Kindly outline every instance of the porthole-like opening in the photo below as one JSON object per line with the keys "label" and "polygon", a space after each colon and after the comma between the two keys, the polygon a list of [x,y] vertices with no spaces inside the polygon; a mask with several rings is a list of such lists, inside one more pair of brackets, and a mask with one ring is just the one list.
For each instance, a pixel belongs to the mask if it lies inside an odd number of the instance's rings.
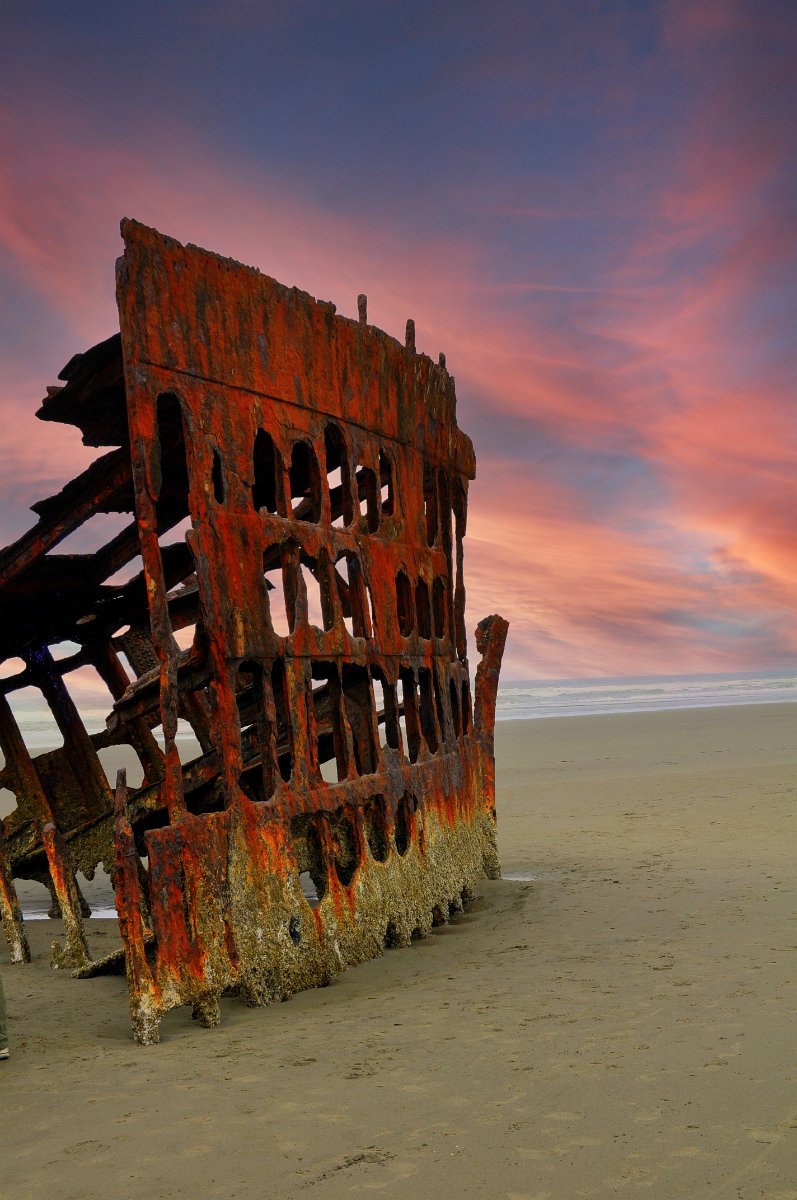
{"label": "porthole-like opening", "polygon": [[420,694],[420,710],[421,724],[423,735],[430,752],[434,754],[438,748],[438,741],[435,722],[433,693],[431,671],[425,667],[418,670],[418,678]]}
{"label": "porthole-like opening", "polygon": [[17,798],[15,793],[9,788],[0,788],[0,821],[12,814],[17,809]]}
{"label": "porthole-like opening", "polygon": [[448,557],[449,563],[452,547],[452,522],[453,512],[451,502],[451,497],[448,477],[444,468],[439,467],[437,474],[438,509],[442,545]]}
{"label": "porthole-like opening", "polygon": [[296,629],[300,614],[300,594],[303,594],[300,581],[302,577],[300,566],[301,551],[297,540],[290,538],[282,542],[279,548],[282,570],[286,612],[291,634]]}
{"label": "porthole-like opening", "polygon": [[330,508],[330,521],[335,528],[351,525],[353,518],[350,471],[345,440],[341,431],[337,425],[328,424],[325,431],[326,474]]}
{"label": "porthole-like opening", "polygon": [[[396,697],[396,708],[398,716],[399,730],[402,741],[402,746],[407,748],[407,732],[404,700],[403,691],[403,682],[400,675],[397,680],[395,689]],[[405,756],[404,761],[409,761],[408,757]]]}
{"label": "porthole-like opening", "polygon": [[[174,745],[181,763],[185,766],[199,756],[201,750],[194,727],[187,719],[181,717],[177,720],[174,738]],[[161,750],[165,750],[166,742],[163,727],[161,723],[152,727],[152,733]],[[188,693],[189,698],[192,693]]]}
{"label": "porthole-like opening", "polygon": [[[182,408],[176,394],[166,393],[158,397],[156,409],[157,431],[150,458],[149,469],[154,495],[156,499],[155,518],[160,560],[150,553],[146,569],[156,578],[160,567],[167,593],[194,572],[193,562],[184,538],[186,527],[190,528],[189,507],[189,487]],[[221,460],[214,449],[211,464],[211,487],[218,503],[224,503],[226,493]],[[134,524],[118,541],[125,545],[125,556],[133,556],[138,547]],[[128,582],[127,592],[131,599],[145,594],[143,571]]]}
{"label": "porthole-like opening", "polygon": [[373,859],[378,862],[385,862],[388,856],[388,840],[385,815],[385,804],[383,796],[377,794],[366,805],[363,812],[364,827],[367,843]]}
{"label": "porthole-like opening", "polygon": [[335,564],[335,580],[339,597],[343,622],[345,628],[350,637],[355,637],[352,609],[351,584],[348,557],[344,552],[337,557]]}
{"label": "porthole-like opening", "polygon": [[379,631],[380,627],[377,621],[377,614],[374,599],[373,589],[369,580],[364,578],[368,601],[368,607],[370,615],[371,627],[371,636],[375,638],[379,638]]}
{"label": "porthole-like opening", "polygon": [[419,577],[416,584],[415,598],[417,625],[418,632],[421,638],[427,639],[431,638],[431,616],[428,586],[423,578]]}
{"label": "porthole-like opening", "polygon": [[[84,664],[75,669],[66,671],[62,677],[63,684],[79,713],[83,724],[88,734],[95,735],[105,730],[107,714],[114,700],[107,683],[92,664]],[[52,695],[51,703],[56,702],[56,698]]]}
{"label": "porthole-like opening", "polygon": [[411,584],[406,572],[402,569],[397,573],[396,581],[397,614],[400,634],[405,637],[411,636],[414,629],[415,611]]}
{"label": "porthole-like opening", "polygon": [[79,644],[75,642],[66,640],[50,644],[48,648],[51,655],[54,661],[61,661],[69,658],[79,652],[81,648]]}
{"label": "porthole-like opening", "polygon": [[281,486],[282,462],[271,436],[261,428],[256,433],[253,455],[254,480],[252,490],[253,505],[256,510],[276,515],[279,509],[278,498],[278,491]]}
{"label": "porthole-like opening", "polygon": [[[326,856],[317,823],[319,819],[309,815],[302,815],[291,819],[291,835],[300,873],[308,876],[318,902],[326,895],[328,883],[328,870]],[[303,886],[306,896],[309,889]]]}
{"label": "porthole-like opening", "polygon": [[61,911],[52,881],[48,875],[45,882],[41,879],[25,879],[24,884],[24,894],[19,897],[24,913],[29,914],[32,919],[56,918],[61,916]]}
{"label": "porthole-like opening", "polygon": [[307,600],[308,623],[326,631],[332,629],[334,622],[334,613],[329,590],[329,581],[325,566],[325,558],[317,560],[301,550],[300,557],[300,570],[304,582]]}
{"label": "porthole-like opening", "polygon": [[321,776],[328,784],[345,780],[348,775],[347,751],[341,716],[341,686],[336,663],[314,660],[311,664],[311,688],[317,744],[317,757]]}
{"label": "porthole-like opening", "polygon": [[356,554],[349,552],[340,552],[335,561],[335,580],[344,624],[350,636],[361,638],[368,636],[364,591],[364,584],[359,560]]}
{"label": "porthole-like opening", "polygon": [[454,680],[449,680],[450,699],[451,715],[455,736],[459,738],[461,731],[459,705],[457,690]]}
{"label": "porthole-like opening", "polygon": [[278,637],[288,637],[291,632],[291,624],[288,613],[279,546],[272,546],[265,551],[263,562],[264,586],[266,590],[266,600],[272,629]]}
{"label": "porthole-like opening", "polygon": [[399,682],[400,698],[408,756],[411,763],[415,763],[419,756],[421,741],[421,735],[416,682],[412,669],[406,668],[400,671]]}
{"label": "porthole-like opening", "polygon": [[412,805],[409,794],[405,792],[399,802],[396,811],[394,822],[394,838],[396,849],[399,855],[405,856],[410,848],[412,837]]}
{"label": "porthole-like opening", "polygon": [[461,685],[461,715],[462,735],[468,734],[470,728],[471,718],[470,698],[468,682],[464,679]]}
{"label": "porthole-like opening", "polygon": [[411,799],[415,834],[419,849],[423,855],[426,851],[426,837],[424,823],[424,815],[417,798],[414,794]]}
{"label": "porthole-like opening", "polygon": [[293,752],[291,714],[288,698],[287,679],[283,660],[279,658],[274,661],[271,673],[272,693],[275,707],[277,754],[279,772],[285,783],[291,780]]}
{"label": "porthole-like opening", "polygon": [[445,635],[445,620],[446,600],[445,585],[443,579],[438,576],[433,581],[432,601],[435,637],[439,639],[443,639]]}
{"label": "porthole-like opening", "polygon": [[58,749],[64,745],[64,737],[56,721],[54,714],[39,687],[27,686],[8,693],[6,698],[23,740],[30,751],[37,751]]}
{"label": "porthole-like opening", "polygon": [[289,473],[292,515],[296,519],[317,523],[320,519],[320,476],[314,451],[310,444],[304,441],[298,441],[293,446]]}
{"label": "porthole-like opening", "polygon": [[274,710],[271,697],[268,693],[268,682],[260,662],[241,662],[235,682],[235,701],[238,712],[241,742],[241,771],[239,786],[249,799],[259,803],[274,797],[274,764],[271,757],[271,740],[274,733]]}
{"label": "porthole-like opening", "polygon": [[[457,656],[464,663],[467,656],[467,636],[465,622],[465,591],[463,575],[463,541],[466,533],[467,517],[467,493],[463,484],[455,480],[454,489],[453,504],[455,516],[455,551],[456,581],[453,596],[453,628],[452,633],[455,640]],[[463,717],[463,733],[465,730],[464,715]]]}
{"label": "porthole-like opening", "polygon": [[376,756],[373,732],[373,705],[369,673],[365,668],[354,664],[342,663],[342,689],[346,715],[351,730],[355,760],[355,767],[358,775],[372,774],[376,769]]}
{"label": "porthole-like opening", "polygon": [[428,463],[424,461],[423,472],[423,491],[425,526],[428,546],[432,546],[436,543],[438,528],[438,507],[437,502],[436,479],[434,468]]}
{"label": "porthole-like opening", "polygon": [[214,448],[213,452],[212,471],[211,475],[214,497],[217,503],[222,504],[225,499],[225,489],[222,464],[221,458],[218,451]]}
{"label": "porthole-like opening", "polygon": [[246,733],[256,729],[259,714],[263,707],[263,667],[257,662],[241,662],[235,681],[235,703],[238,710],[238,722],[241,734],[241,743]]}
{"label": "porthole-like opening", "polygon": [[369,466],[358,466],[354,469],[361,515],[366,517],[368,530],[372,533],[377,531],[379,524],[379,507],[376,474]]}
{"label": "porthole-like opening", "polygon": [[451,735],[446,733],[449,728],[446,719],[444,697],[444,693],[439,682],[437,669],[433,669],[432,674],[435,708],[437,719],[437,724],[439,731],[441,740],[448,741]]}
{"label": "porthole-like opening", "polygon": [[384,719],[384,700],[383,677],[381,671],[376,668],[371,668],[372,686],[372,690],[377,718],[377,723],[380,724]]}
{"label": "porthole-like opening", "polygon": [[188,474],[182,412],[178,397],[170,392],[158,396],[156,408],[158,446],[157,464],[152,463],[160,517],[166,512],[188,512]]}
{"label": "porthole-like opening", "polygon": [[382,748],[400,749],[399,719],[395,687],[389,683],[386,677],[379,668],[372,667],[371,671],[378,726],[380,734],[380,744]]}
{"label": "porthole-like opening", "polygon": [[242,771],[238,784],[251,801],[260,802],[270,799],[274,791],[274,775],[270,748],[273,729],[272,721],[269,717],[270,699],[266,690],[266,680],[262,666],[255,662],[243,662],[239,668],[236,679],[235,690],[240,732]]}
{"label": "porthole-like opening", "polygon": [[335,871],[342,886],[347,887],[351,884],[359,864],[358,840],[353,816],[346,808],[340,808],[333,816],[330,822],[330,830],[332,835]]}
{"label": "porthole-like opening", "polygon": [[384,450],[380,450],[379,461],[380,491],[380,510],[383,515],[393,515],[394,509],[393,473],[391,460]]}

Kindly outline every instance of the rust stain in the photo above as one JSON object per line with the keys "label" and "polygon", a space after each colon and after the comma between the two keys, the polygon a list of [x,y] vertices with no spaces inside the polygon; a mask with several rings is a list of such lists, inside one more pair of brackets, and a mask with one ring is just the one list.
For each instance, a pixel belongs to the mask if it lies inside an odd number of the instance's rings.
{"label": "rust stain", "polygon": [[[64,924],[65,946],[54,945],[54,964],[89,976],[116,964],[92,961],[81,919],[87,910],[75,876],[105,866],[114,884],[134,1035],[141,1043],[157,1042],[159,1019],[173,1006],[190,1005],[199,1024],[216,1025],[223,993],[259,1005],[326,982],[346,968],[428,932],[466,902],[479,876],[497,876],[493,739],[496,693],[508,623],[494,615],[479,624],[474,695],[467,657],[463,545],[475,459],[471,442],[457,427],[454,382],[444,364],[417,353],[411,320],[403,345],[367,323],[367,298],[358,296],[358,321],[250,269],[125,220],[116,280],[121,333],[70,361],[37,415],[80,427],[85,443],[108,451],[57,495],[34,506],[39,522],[0,556],[0,660],[21,660],[0,682],[0,785],[14,792],[17,806],[0,829],[0,913],[14,961],[30,958],[13,878],[46,882]],[[55,719],[64,746],[33,756],[21,734],[7,696],[33,686]],[[71,671],[92,666],[109,691],[112,707],[104,730],[89,735],[66,686]],[[62,539],[104,513],[131,514],[122,530],[89,554],[56,553]],[[112,794],[98,754],[114,746],[131,746],[144,774],[140,787],[129,787],[122,771]],[[186,761],[186,728],[200,751]]]}

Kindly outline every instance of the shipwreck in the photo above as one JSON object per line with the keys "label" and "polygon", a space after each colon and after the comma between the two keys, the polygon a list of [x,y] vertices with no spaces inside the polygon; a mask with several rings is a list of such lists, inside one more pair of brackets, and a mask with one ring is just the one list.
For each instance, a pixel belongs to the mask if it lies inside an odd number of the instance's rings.
{"label": "shipwreck", "polygon": [[[218,1024],[220,996],[233,994],[256,1006],[329,981],[342,970],[427,933],[467,902],[479,877],[497,877],[493,740],[496,690],[508,624],[495,614],[479,623],[475,640],[480,659],[472,681],[468,666],[463,565],[469,483],[476,473],[472,443],[457,427],[454,381],[444,364],[417,352],[411,320],[403,344],[367,323],[366,298],[358,297],[359,321],[249,268],[125,220],[117,280],[120,332],[69,361],[36,415],[79,427],[85,444],[105,451],[58,494],[34,505],[37,523],[0,555],[0,746],[4,758],[0,786],[13,792],[17,806],[0,824],[0,914],[13,961],[31,957],[14,880],[35,879],[47,885],[64,934],[53,946],[53,964],[86,976],[117,967],[126,971],[134,1036],[141,1043],[157,1042],[160,1017],[174,1006],[189,1005],[201,1025]],[[84,924],[88,909],[77,880],[103,866],[113,883],[123,953],[93,960]],[[33,687],[56,721],[64,745],[37,753],[27,745],[8,696]],[[92,666],[110,694],[106,728],[90,734],[70,692],[70,672]],[[131,514],[119,531],[91,554],[59,552],[59,544],[99,514]],[[123,771],[112,788],[100,759],[103,749],[128,746],[141,766],[140,786],[129,786]]]}

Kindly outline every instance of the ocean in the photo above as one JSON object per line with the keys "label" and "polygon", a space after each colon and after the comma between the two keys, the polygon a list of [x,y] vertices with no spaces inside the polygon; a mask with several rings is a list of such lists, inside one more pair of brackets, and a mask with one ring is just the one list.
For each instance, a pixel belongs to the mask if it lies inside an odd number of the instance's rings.
{"label": "ocean", "polygon": [[501,682],[498,693],[496,719],[505,720],[639,712],[797,701],[797,669],[779,672],[761,673],[602,678],[581,680],[538,680]]}

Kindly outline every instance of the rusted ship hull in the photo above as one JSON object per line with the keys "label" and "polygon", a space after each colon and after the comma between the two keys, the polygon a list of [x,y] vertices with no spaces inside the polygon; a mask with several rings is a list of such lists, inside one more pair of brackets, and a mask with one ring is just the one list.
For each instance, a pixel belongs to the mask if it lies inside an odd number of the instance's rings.
{"label": "rusted ship hull", "polygon": [[[328,981],[339,971],[426,932],[467,898],[479,876],[496,874],[493,733],[496,688],[507,627],[501,617],[488,617],[477,630],[478,665],[473,698],[467,658],[463,557],[468,485],[476,470],[471,442],[456,426],[454,382],[443,365],[416,353],[411,321],[404,346],[368,324],[362,296],[358,322],[247,267],[178,243],[133,222],[123,222],[125,253],[116,272],[121,334],[70,362],[38,415],[79,425],[88,444],[115,447],[55,497],[38,505],[39,525],[0,556],[0,594],[5,612],[0,656],[19,656],[25,666],[0,684],[0,741],[6,762],[0,781],[18,797],[0,845],[0,908],[13,956],[22,961],[27,953],[12,877],[45,880],[66,923],[56,962],[93,973],[74,873],[105,865],[114,880],[136,1038],[156,1042],[160,1015],[188,1003],[202,1024],[217,1022],[219,996],[233,991],[255,1005]],[[39,688],[64,737],[63,749],[34,757],[25,745],[6,696],[24,685]],[[94,666],[114,700],[105,732],[88,735],[63,679],[85,663]],[[130,524],[83,562],[52,550],[97,512],[131,512]],[[122,743],[133,747],[144,774],[142,787],[110,790],[97,751]],[[181,762],[181,732],[189,727],[202,751],[192,762]],[[141,569],[119,584],[118,572],[141,555]],[[65,642],[76,648],[64,658],[51,652]]]}

